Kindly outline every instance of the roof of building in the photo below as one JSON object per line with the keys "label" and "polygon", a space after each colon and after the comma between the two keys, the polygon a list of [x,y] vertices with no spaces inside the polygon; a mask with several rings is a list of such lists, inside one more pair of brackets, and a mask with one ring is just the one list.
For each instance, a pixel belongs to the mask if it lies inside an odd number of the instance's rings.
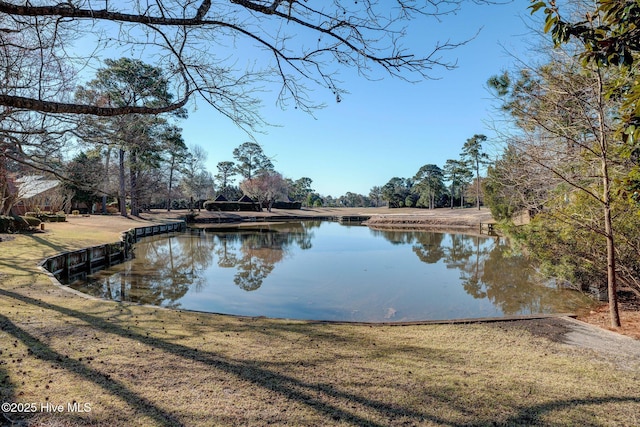
{"label": "roof of building", "polygon": [[50,180],[46,179],[42,176],[36,175],[31,175],[29,176],[24,176],[15,180],[18,187],[21,198],[28,199],[36,196],[56,187],[61,183],[57,180]]}

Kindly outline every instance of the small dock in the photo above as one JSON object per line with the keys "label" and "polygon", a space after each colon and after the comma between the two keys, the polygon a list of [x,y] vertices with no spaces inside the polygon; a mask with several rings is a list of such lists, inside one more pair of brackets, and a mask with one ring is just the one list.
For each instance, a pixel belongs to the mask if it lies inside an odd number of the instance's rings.
{"label": "small dock", "polygon": [[479,231],[481,235],[484,234],[491,236],[497,236],[497,234],[495,230],[495,228],[496,222],[484,223],[481,222],[479,226]]}
{"label": "small dock", "polygon": [[342,216],[338,216],[336,217],[336,221],[342,224],[355,223],[360,223],[368,220],[372,217],[371,216],[361,215],[346,215]]}

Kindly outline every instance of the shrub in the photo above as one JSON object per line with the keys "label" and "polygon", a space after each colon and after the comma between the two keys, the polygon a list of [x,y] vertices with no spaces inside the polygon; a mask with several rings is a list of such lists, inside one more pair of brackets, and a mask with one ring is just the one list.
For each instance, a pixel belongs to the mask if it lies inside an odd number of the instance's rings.
{"label": "shrub", "polygon": [[39,227],[41,223],[41,220],[35,217],[29,216],[24,216],[20,218],[22,218],[24,219],[28,226],[29,227]]}
{"label": "shrub", "polygon": [[[38,219],[42,222],[65,222],[66,220],[66,215],[62,214],[42,213],[36,213],[36,214],[32,216]],[[25,215],[27,216],[31,216],[31,215]]]}
{"label": "shrub", "polygon": [[208,201],[204,203],[204,208],[209,211],[259,211],[262,209],[258,203],[242,202],[230,202]]}
{"label": "shrub", "polygon": [[273,204],[272,208],[281,209],[291,209],[289,210],[296,209],[301,209],[302,203],[300,202],[291,202],[277,201]]}
{"label": "shrub", "polygon": [[38,218],[33,216],[0,216],[0,233],[11,233],[21,231],[26,231],[30,229],[39,227],[42,221]]}
{"label": "shrub", "polygon": [[24,231],[29,230],[31,226],[27,218],[29,218],[33,221],[38,219],[37,218],[29,217],[18,216],[14,216],[9,218],[12,218],[12,222],[9,226],[9,232]]}
{"label": "shrub", "polygon": [[12,232],[16,230],[14,222],[14,218],[10,216],[0,216],[0,232],[3,233],[7,233]]}
{"label": "shrub", "polygon": [[46,221],[53,222],[65,222],[66,220],[66,215],[54,214],[48,214],[50,215],[46,215],[44,220]]}
{"label": "shrub", "polygon": [[200,214],[197,213],[189,213],[184,216],[186,223],[192,223],[194,222],[196,217]]}

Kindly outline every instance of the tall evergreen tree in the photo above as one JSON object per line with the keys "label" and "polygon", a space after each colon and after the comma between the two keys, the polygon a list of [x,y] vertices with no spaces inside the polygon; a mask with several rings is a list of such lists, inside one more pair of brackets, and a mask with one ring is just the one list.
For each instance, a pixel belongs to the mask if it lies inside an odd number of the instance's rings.
{"label": "tall evergreen tree", "polygon": [[164,148],[163,153],[164,161],[168,167],[167,187],[166,204],[167,212],[171,210],[173,202],[174,183],[178,174],[184,167],[189,158],[189,152],[181,133],[181,129],[175,126],[167,126],[160,135],[160,139],[161,143]]}
{"label": "tall evergreen tree", "polygon": [[479,211],[480,207],[480,196],[481,192],[480,181],[480,169],[481,165],[487,164],[488,155],[484,153],[482,145],[487,139],[486,135],[477,134],[467,140],[462,149],[462,156],[471,166],[475,170],[476,182],[476,204]]}
{"label": "tall evergreen tree", "polygon": [[214,176],[214,180],[217,184],[218,191],[225,197],[229,197],[230,193],[229,188],[233,183],[234,179],[233,177],[236,173],[236,167],[234,162],[230,161],[223,161],[217,163],[217,167],[218,173]]}
{"label": "tall evergreen tree", "polygon": [[[167,123],[164,117],[136,114],[131,115],[102,118],[87,117],[81,131],[85,137],[93,139],[102,138],[105,142],[118,148],[119,168],[119,202],[121,215],[126,216],[126,187],[125,178],[126,156],[128,155],[131,209],[132,215],[139,215],[138,198],[138,184],[141,172],[147,167],[158,163],[161,150],[158,136],[161,132],[161,126]],[[117,60],[105,59],[105,67],[97,71],[96,78],[85,87],[79,87],[75,98],[92,102],[101,102],[104,106],[123,107],[134,105],[152,106],[171,102],[173,95],[169,92],[168,81],[164,76],[163,71],[138,60],[127,58],[121,58]],[[182,117],[187,116],[183,109],[174,113]]]}
{"label": "tall evergreen tree", "polygon": [[418,206],[424,206],[433,209],[436,207],[436,201],[442,193],[444,186],[443,180],[444,176],[441,168],[434,164],[428,164],[421,167],[414,177],[415,187],[419,193]]}
{"label": "tall evergreen tree", "polygon": [[450,206],[453,210],[456,192],[456,188],[460,197],[460,205],[463,206],[464,202],[464,189],[471,178],[472,173],[467,164],[461,160],[448,159],[444,166],[444,178],[450,182]]}
{"label": "tall evergreen tree", "polygon": [[274,167],[270,159],[265,155],[261,146],[254,142],[245,142],[233,150],[233,157],[237,160],[236,169],[237,173],[241,175],[245,179],[251,179],[262,172],[269,171],[273,171]]}

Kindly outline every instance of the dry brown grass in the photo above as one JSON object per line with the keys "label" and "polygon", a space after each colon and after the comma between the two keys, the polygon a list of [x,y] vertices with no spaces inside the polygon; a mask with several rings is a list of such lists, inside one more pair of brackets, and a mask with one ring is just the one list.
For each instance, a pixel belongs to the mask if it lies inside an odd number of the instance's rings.
{"label": "dry brown grass", "polygon": [[[0,394],[2,402],[37,403],[36,414],[5,414],[13,420],[22,419],[26,425],[70,426],[83,425],[125,426],[212,425],[469,425],[636,425],[640,424],[640,374],[591,360],[590,355],[524,332],[483,325],[366,326],[233,317],[178,311],[86,299],[52,286],[48,278],[35,267],[36,261],[58,251],[112,240],[119,235],[113,228],[126,229],[136,224],[124,221],[96,231],[98,220],[90,217],[91,227],[52,224],[47,234],[16,237],[12,242],[0,242]],[[67,402],[90,403],[91,412],[75,413],[66,411]],[[65,406],[63,413],[42,412],[39,406],[48,403]]]}

